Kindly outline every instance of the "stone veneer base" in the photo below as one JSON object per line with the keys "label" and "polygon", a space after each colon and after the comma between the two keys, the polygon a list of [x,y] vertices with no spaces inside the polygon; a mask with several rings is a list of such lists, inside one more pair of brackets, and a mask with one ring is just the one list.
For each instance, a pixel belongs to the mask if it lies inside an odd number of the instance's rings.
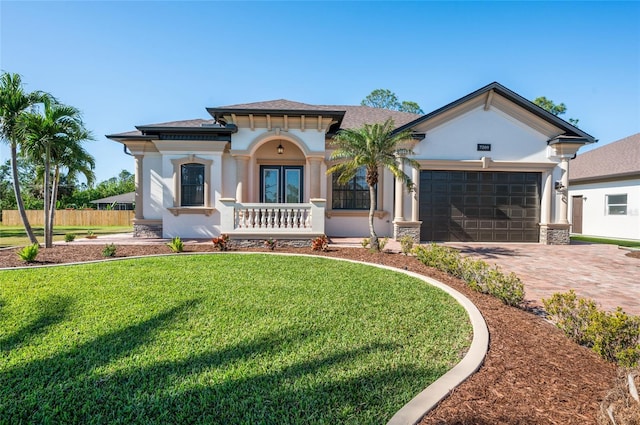
{"label": "stone veneer base", "polygon": [[405,222],[394,221],[394,239],[399,240],[405,236],[409,236],[413,239],[414,243],[420,243],[420,239],[421,221],[415,222],[411,221]]}
{"label": "stone veneer base", "polygon": [[547,245],[570,245],[570,224],[541,224],[540,227],[540,243]]}
{"label": "stone veneer base", "polygon": [[163,238],[163,228],[162,223],[133,223],[133,238]]}

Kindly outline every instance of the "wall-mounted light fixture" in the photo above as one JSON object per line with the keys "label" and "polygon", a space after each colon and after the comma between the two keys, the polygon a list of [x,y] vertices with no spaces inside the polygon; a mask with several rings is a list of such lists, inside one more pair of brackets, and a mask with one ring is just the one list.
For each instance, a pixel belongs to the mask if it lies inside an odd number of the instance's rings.
{"label": "wall-mounted light fixture", "polygon": [[560,191],[565,188],[561,181],[555,181],[554,187],[556,191]]}
{"label": "wall-mounted light fixture", "polygon": [[279,154],[283,154],[284,152],[284,148],[281,143],[280,143],[277,148],[277,153]]}

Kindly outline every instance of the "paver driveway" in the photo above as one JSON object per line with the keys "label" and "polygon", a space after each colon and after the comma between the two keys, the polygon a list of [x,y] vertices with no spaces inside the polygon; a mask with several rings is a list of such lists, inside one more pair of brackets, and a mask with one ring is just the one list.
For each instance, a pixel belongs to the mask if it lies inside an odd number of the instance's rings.
{"label": "paver driveway", "polygon": [[554,246],[535,244],[490,243],[446,243],[445,245],[460,249],[462,254],[481,258],[490,264],[495,264],[507,272],[514,272],[525,284],[526,298],[541,306],[541,298],[549,298],[554,292],[565,292],[573,288],[578,295],[596,300],[603,309],[612,310],[619,306],[628,313],[640,316],[640,259],[625,256],[628,251],[612,245],[580,243],[562,246]]}

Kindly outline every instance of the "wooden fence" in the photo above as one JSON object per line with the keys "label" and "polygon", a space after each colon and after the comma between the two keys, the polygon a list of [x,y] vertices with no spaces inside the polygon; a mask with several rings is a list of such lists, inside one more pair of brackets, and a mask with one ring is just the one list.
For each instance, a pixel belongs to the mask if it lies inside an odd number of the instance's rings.
{"label": "wooden fence", "polygon": [[[55,216],[54,225],[61,226],[130,226],[134,217],[134,211],[116,210],[57,210]],[[17,210],[2,210],[2,224],[8,226],[23,225]],[[40,226],[44,226],[44,212],[41,210],[26,210],[27,216],[31,225]]]}

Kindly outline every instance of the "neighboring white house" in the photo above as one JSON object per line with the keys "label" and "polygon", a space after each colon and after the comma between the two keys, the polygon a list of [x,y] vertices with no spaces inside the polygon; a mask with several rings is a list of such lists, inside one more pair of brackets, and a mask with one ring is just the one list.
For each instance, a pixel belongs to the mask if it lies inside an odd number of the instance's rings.
{"label": "neighboring white house", "polygon": [[361,174],[346,185],[340,185],[325,172],[330,165],[331,139],[340,129],[353,128],[394,119],[397,131],[410,130],[414,136],[407,143],[413,150],[420,169],[405,169],[417,186],[412,194],[388,172],[382,172],[377,189],[376,229],[381,236],[399,237],[408,234],[417,240],[498,241],[557,243],[568,243],[569,227],[566,195],[568,162],[582,145],[596,141],[593,137],[497,83],[493,83],[424,116],[362,106],[313,105],[281,100],[208,108],[211,118],[138,126],[135,131],[108,135],[110,139],[122,143],[135,158],[136,192],[134,230],[135,236],[192,237],[206,238],[225,233],[238,240],[256,240],[267,237],[296,241],[307,240],[318,235],[363,237],[368,235],[367,219],[369,204],[368,188]]}
{"label": "neighboring white house", "polygon": [[639,133],[579,155],[570,162],[571,166],[569,177],[571,205],[572,233],[594,236],[640,240],[640,133]]}

